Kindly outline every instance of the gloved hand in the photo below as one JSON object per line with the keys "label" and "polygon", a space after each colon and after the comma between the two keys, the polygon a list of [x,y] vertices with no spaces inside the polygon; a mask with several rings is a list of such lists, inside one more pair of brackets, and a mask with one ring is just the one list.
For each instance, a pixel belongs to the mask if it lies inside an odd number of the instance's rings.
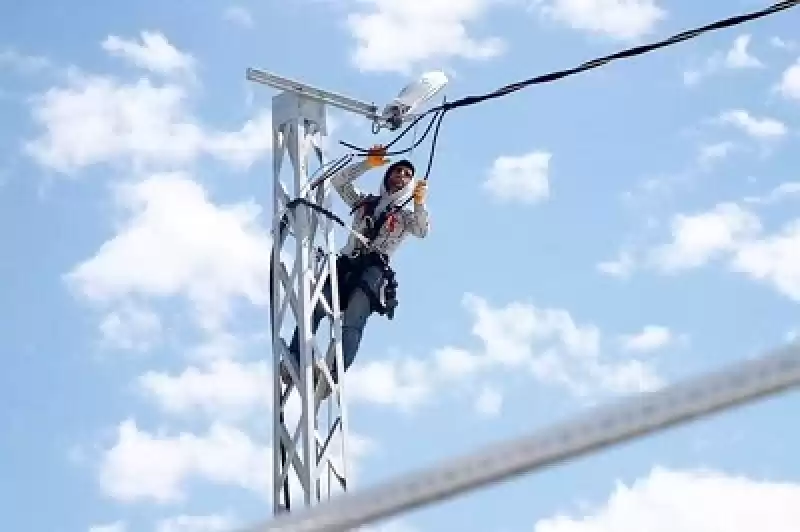
{"label": "gloved hand", "polygon": [[374,168],[385,164],[390,161],[385,155],[386,151],[386,147],[379,145],[375,145],[369,150],[367,158],[367,163],[370,168]]}
{"label": "gloved hand", "polygon": [[413,196],[415,204],[420,205],[424,204],[425,200],[427,196],[427,182],[428,181],[424,180],[417,181],[414,189]]}

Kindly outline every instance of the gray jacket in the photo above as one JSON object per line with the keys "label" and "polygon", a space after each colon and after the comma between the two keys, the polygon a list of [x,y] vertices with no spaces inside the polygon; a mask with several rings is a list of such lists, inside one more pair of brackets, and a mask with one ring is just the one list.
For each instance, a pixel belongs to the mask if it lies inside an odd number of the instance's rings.
{"label": "gray jacket", "polygon": [[[405,238],[410,234],[419,238],[427,236],[430,228],[429,215],[425,205],[418,205],[412,201],[413,211],[405,208],[398,211],[386,221],[373,242],[373,247],[390,257]],[[331,178],[331,183],[348,206],[352,209],[369,195],[354,187],[353,182],[370,169],[365,158],[363,161],[346,166]],[[385,208],[402,205],[412,196],[416,182],[413,178],[404,188],[389,195],[382,180],[380,190],[380,200],[373,214],[376,219]],[[355,231],[364,235],[367,225],[363,206],[355,212],[351,228]],[[348,241],[341,251],[342,255],[352,255],[355,250],[362,245],[354,235],[349,235]]]}

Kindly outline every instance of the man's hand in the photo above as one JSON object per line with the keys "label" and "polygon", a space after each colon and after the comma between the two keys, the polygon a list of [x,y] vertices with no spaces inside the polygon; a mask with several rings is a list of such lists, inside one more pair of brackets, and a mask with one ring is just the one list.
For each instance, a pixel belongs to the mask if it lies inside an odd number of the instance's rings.
{"label": "man's hand", "polygon": [[367,163],[370,168],[374,168],[385,164],[390,160],[385,156],[386,152],[386,147],[379,145],[374,145],[368,152]]}
{"label": "man's hand", "polygon": [[413,196],[415,204],[420,205],[424,204],[427,196],[427,181],[423,180],[417,181],[414,189]]}

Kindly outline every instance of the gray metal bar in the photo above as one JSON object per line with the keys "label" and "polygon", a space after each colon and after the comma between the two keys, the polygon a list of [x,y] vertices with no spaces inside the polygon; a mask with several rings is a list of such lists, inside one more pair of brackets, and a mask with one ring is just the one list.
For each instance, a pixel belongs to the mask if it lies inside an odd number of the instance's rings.
{"label": "gray metal bar", "polygon": [[247,529],[248,532],[342,532],[461,494],[541,468],[553,465],[676,425],[795,387],[800,385],[800,344],[793,344],[763,357],[746,361],[657,391],[638,395],[604,407],[592,409],[575,420],[558,424],[549,429],[525,437],[494,445],[475,454],[469,455],[356,494],[349,495],[286,518],[281,518]]}
{"label": "gray metal bar", "polygon": [[266,71],[248,67],[246,74],[247,80],[267,85],[280,90],[295,93],[301,96],[338,107],[345,110],[359,114],[373,120],[379,118],[377,106],[329,91],[313,87],[307,84],[274,74]]}

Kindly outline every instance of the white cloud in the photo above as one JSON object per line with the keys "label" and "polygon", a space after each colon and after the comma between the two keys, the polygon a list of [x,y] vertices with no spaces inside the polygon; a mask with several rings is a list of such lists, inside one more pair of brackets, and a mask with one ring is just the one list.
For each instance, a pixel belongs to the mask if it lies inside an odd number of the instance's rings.
{"label": "white cloud", "polygon": [[601,333],[595,325],[578,325],[567,311],[559,309],[542,309],[526,303],[516,302],[500,307],[493,307],[484,299],[468,293],[464,298],[464,304],[474,319],[472,333],[482,341],[482,349],[470,354],[455,347],[437,353],[435,359],[441,372],[454,371],[462,379],[494,369],[503,369],[517,372],[526,371],[541,382],[561,386],[580,397],[600,393],[627,393],[655,389],[662,384],[661,379],[649,365],[632,358],[617,362],[604,360],[600,353]]}
{"label": "white cloud", "polygon": [[222,515],[209,515],[205,516],[183,515],[161,520],[156,526],[154,532],[228,532],[234,529],[234,522],[230,517]]}
{"label": "white cloud", "polygon": [[132,85],[122,85],[107,77],[82,77],[74,78],[68,87],[54,87],[36,98],[32,117],[44,130],[43,134],[26,145],[27,152],[41,165],[67,174],[87,166],[128,156],[136,161],[184,164],[196,156],[203,136],[199,126],[180,120],[186,94],[182,88],[174,85],[156,87],[144,79]]}
{"label": "white cloud", "polygon": [[240,129],[235,131],[220,131],[207,133],[203,144],[205,151],[214,157],[238,169],[248,169],[272,148],[272,117],[269,111],[264,110],[259,112],[251,119],[244,123]]}
{"label": "white cloud", "polygon": [[502,201],[517,201],[527,203],[535,203],[549,197],[549,181],[548,172],[552,154],[541,151],[536,151],[520,156],[502,156],[497,158],[490,169],[488,177],[483,186],[495,198]]}
{"label": "white cloud", "polygon": [[368,5],[368,10],[350,14],[347,19],[347,24],[358,43],[352,58],[353,65],[364,71],[393,71],[407,74],[420,63],[432,59],[440,60],[455,57],[477,60],[492,58],[502,53],[506,46],[500,38],[478,39],[470,36],[467,28],[469,24],[478,20],[485,14],[492,2],[488,0],[463,0],[456,2],[444,0],[362,0],[362,4]]}
{"label": "white cloud", "polygon": [[758,196],[747,196],[744,201],[748,203],[759,204],[772,204],[787,199],[798,197],[800,197],[800,182],[796,181],[792,182],[785,182],[778,185],[768,193]]}
{"label": "white cloud", "polygon": [[[247,490],[267,501],[271,498],[272,449],[269,444],[256,441],[244,430],[215,420],[204,434],[160,431],[151,433],[139,428],[134,420],[128,419],[119,424],[115,443],[103,451],[99,464],[99,482],[102,492],[107,496],[121,502],[151,502],[164,505],[184,502],[187,498],[188,490],[206,485]],[[348,436],[348,479],[351,485],[359,480],[362,460],[376,449],[377,443],[351,430]],[[334,438],[330,443],[330,457],[340,470],[341,438]],[[290,483],[294,499],[299,496],[300,483],[293,477]]]}
{"label": "white cloud", "polygon": [[204,327],[215,328],[226,315],[229,302],[236,297],[242,297],[257,305],[268,305],[270,253],[271,240],[268,233],[258,225],[260,210],[253,202],[218,207],[210,202],[203,188],[182,173],[157,174],[142,181],[118,186],[117,200],[125,218],[116,235],[102,245],[94,256],[77,265],[65,278],[85,298],[102,303],[124,301],[133,296],[156,297],[184,296],[195,305],[198,317]]}
{"label": "white cloud", "polygon": [[778,233],[766,236],[758,240],[749,240],[737,248],[731,262],[731,270],[746,274],[754,279],[771,285],[781,293],[795,301],[800,301],[800,220],[795,220],[785,225]]}
{"label": "white cloud", "polygon": [[788,130],[785,124],[776,119],[767,117],[759,118],[753,116],[745,110],[736,109],[723,112],[719,118],[720,122],[732,125],[738,128],[748,135],[758,139],[773,139],[782,137],[787,134]]}
{"label": "white cloud", "polygon": [[729,68],[738,69],[763,67],[763,63],[749,52],[748,48],[751,42],[751,35],[743,35],[736,38],[731,49],[727,53],[725,57],[725,66]]}
{"label": "white cloud", "polygon": [[729,155],[733,150],[735,146],[734,142],[724,141],[700,146],[700,152],[698,156],[699,162],[706,165],[723,159]]}
{"label": "white cloud", "polygon": [[751,35],[741,35],[734,40],[731,47],[724,53],[717,52],[711,55],[701,67],[685,71],[683,75],[685,85],[693,85],[699,83],[702,78],[712,75],[724,69],[737,70],[760,68],[764,66],[761,60],[750,53],[749,48],[751,41]]}
{"label": "white cloud", "polygon": [[786,50],[794,50],[797,46],[797,42],[784,39],[780,37],[774,36],[769,41],[772,46],[779,49]]}
{"label": "white cloud", "polygon": [[141,31],[141,43],[111,35],[102,43],[102,47],[109,55],[127,60],[137,67],[156,73],[164,75],[183,74],[192,74],[196,61],[191,55],[182,52],[172,45],[162,33],[149,31]]}
{"label": "white cloud", "polygon": [[113,349],[129,350],[142,352],[147,351],[157,344],[163,331],[161,321],[158,315],[148,309],[126,303],[120,308],[109,313],[100,324],[100,330],[103,344]]}
{"label": "white cloud", "polygon": [[795,63],[788,67],[783,73],[778,86],[778,91],[786,98],[800,101],[800,58]]}
{"label": "white cloud", "polygon": [[751,532],[755,530],[768,530],[772,532],[795,532],[800,521],[800,485],[796,484],[752,480],[747,478],[730,476],[717,472],[695,471],[671,471],[657,467],[649,475],[630,486],[620,485],[603,505],[580,517],[558,516],[537,521],[533,532]]}
{"label": "white cloud", "polygon": [[725,203],[717,205],[712,211],[692,215],[680,214],[676,215],[671,223],[672,233],[672,241],[655,249],[651,254],[651,259],[658,269],[669,272],[698,267],[734,249],[742,240],[753,236],[761,229],[760,221],[756,215],[734,204]]}
{"label": "white cloud", "polygon": [[662,380],[651,364],[628,357],[622,360],[605,359],[600,352],[601,335],[597,326],[576,324],[568,312],[558,309],[543,309],[521,302],[513,302],[504,306],[494,307],[481,297],[466,293],[463,303],[473,320],[472,333],[480,340],[480,348],[469,349],[458,346],[442,346],[423,359],[405,356],[396,360],[384,360],[354,365],[347,373],[345,386],[348,401],[390,406],[408,413],[443,397],[433,394],[437,390],[449,390],[458,395],[466,395],[477,413],[488,417],[498,413],[503,403],[502,390],[486,385],[477,386],[476,379],[485,377],[491,372],[511,371],[518,375],[526,373],[533,379],[584,398],[606,393],[621,394],[655,389],[662,385]]}
{"label": "white cloud", "polygon": [[471,352],[465,349],[451,346],[437,349],[434,354],[434,359],[437,370],[437,372],[441,374],[442,378],[448,380],[464,378],[476,374],[483,364],[483,360],[480,355]]}
{"label": "white cloud", "polygon": [[667,12],[653,0],[533,0],[533,4],[539,6],[543,14],[573,29],[602,35],[624,41],[636,40],[652,32],[656,24],[665,18]]}
{"label": "white cloud", "polygon": [[224,15],[224,19],[234,23],[242,27],[249,28],[254,25],[253,17],[249,10],[241,6],[230,6],[225,9]]}
{"label": "white cloud", "polygon": [[148,499],[160,503],[176,502],[185,499],[184,489],[187,481],[197,479],[220,485],[245,488],[266,496],[270,490],[271,454],[269,447],[259,445],[241,430],[216,422],[203,437],[184,432],[174,436],[151,434],[140,430],[132,419],[119,424],[116,444],[105,452],[100,465],[100,485],[105,494],[117,500],[129,502]]}
{"label": "white cloud", "polygon": [[207,130],[191,114],[188,107],[189,94],[184,86],[175,84],[155,85],[146,78],[127,85],[110,77],[73,75],[67,86],[53,88],[33,98],[32,117],[43,132],[25,144],[26,152],[40,165],[67,174],[95,164],[117,162],[149,168],[174,168],[191,164],[202,155],[209,155],[238,168],[246,169],[271,149],[271,136],[263,133],[272,129],[270,115],[265,110],[243,125],[239,131],[230,132]]}
{"label": "white cloud", "polygon": [[627,251],[621,251],[615,259],[601,262],[597,264],[597,269],[601,272],[607,275],[619,278],[626,278],[631,274],[635,266],[635,261],[633,255]]}
{"label": "white cloud", "polygon": [[372,361],[354,365],[347,373],[346,380],[346,391],[347,399],[352,402],[367,402],[375,404],[395,406],[402,410],[408,411],[424,403],[432,395],[431,382],[425,364],[410,358],[404,358],[400,360],[390,360]]}
{"label": "white cloud", "polygon": [[194,359],[205,361],[209,361],[217,359],[227,359],[234,358],[240,351],[245,343],[242,338],[224,330],[217,329],[210,331],[212,333],[198,345],[188,349],[188,357]]}
{"label": "white cloud", "polygon": [[639,333],[630,335],[623,335],[621,339],[624,349],[630,351],[644,352],[653,351],[664,347],[670,343],[674,338],[669,328],[663,326],[647,325]]}
{"label": "white cloud", "polygon": [[790,220],[779,231],[765,235],[759,217],[735,204],[726,203],[718,205],[708,212],[690,215],[680,214],[675,217],[672,224],[672,241],[653,250],[650,257],[656,267],[664,273],[701,267],[713,259],[725,260],[729,269],[770,286],[792,300],[800,301],[800,219]]}
{"label": "white cloud", "polygon": [[139,377],[138,382],[140,389],[158,403],[161,408],[170,414],[185,415],[197,410],[218,417],[240,418],[257,410],[267,412],[272,406],[272,387],[271,372],[263,360],[246,364],[224,359],[214,359],[205,367],[188,367],[181,374],[174,376],[160,372],[151,371]]}
{"label": "white cloud", "polygon": [[521,302],[513,302],[503,307],[494,308],[484,299],[472,294],[466,294],[463,301],[474,320],[472,333],[481,339],[485,346],[486,361],[508,367],[520,368],[530,363],[534,341],[550,339],[555,340],[556,347],[564,347],[571,350],[567,344],[571,344],[574,350],[590,352],[595,351],[599,338],[599,332],[595,327],[580,328],[576,326],[567,312],[560,310],[542,310]]}
{"label": "white cloud", "polygon": [[500,390],[495,387],[486,386],[481,389],[475,403],[475,410],[480,415],[488,417],[493,417],[499,414],[501,410],[503,402],[503,396]]}

